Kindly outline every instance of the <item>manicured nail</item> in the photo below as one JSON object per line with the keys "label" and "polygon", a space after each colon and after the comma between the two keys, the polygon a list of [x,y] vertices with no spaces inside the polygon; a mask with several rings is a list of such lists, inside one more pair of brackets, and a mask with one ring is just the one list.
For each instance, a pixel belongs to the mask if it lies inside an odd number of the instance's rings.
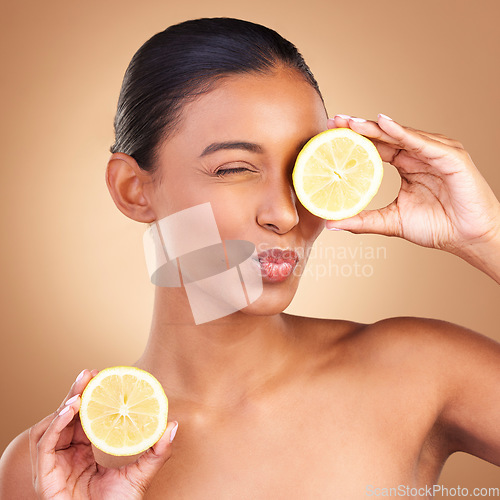
{"label": "manicured nail", "polygon": [[337,231],[341,231],[344,229],[333,227],[326,227],[326,229],[331,230]]}
{"label": "manicured nail", "polygon": [[68,407],[67,405],[66,407],[62,409],[59,413],[59,416],[61,416],[68,412],[70,409],[69,405]]}
{"label": "manicured nail", "polygon": [[77,377],[75,382],[79,382],[82,378],[84,374],[85,370],[86,369],[82,370],[78,376]]}
{"label": "manicured nail", "polygon": [[351,116],[349,115],[339,114],[337,114],[334,116],[342,118],[347,120],[351,118]]}
{"label": "manicured nail", "polygon": [[362,122],[366,122],[367,120],[362,118],[352,117],[351,120],[355,122],[362,123]]}
{"label": "manicured nail", "polygon": [[176,423],[170,434],[170,442],[171,444],[176,434],[178,427],[178,422],[176,422]]}
{"label": "manicured nail", "polygon": [[378,113],[378,117],[382,117],[389,120],[393,121],[392,118],[391,118],[388,116],[380,113],[379,115]]}
{"label": "manicured nail", "polygon": [[77,400],[80,395],[78,394],[76,395],[75,395],[68,400],[65,404],[66,406],[70,405]]}

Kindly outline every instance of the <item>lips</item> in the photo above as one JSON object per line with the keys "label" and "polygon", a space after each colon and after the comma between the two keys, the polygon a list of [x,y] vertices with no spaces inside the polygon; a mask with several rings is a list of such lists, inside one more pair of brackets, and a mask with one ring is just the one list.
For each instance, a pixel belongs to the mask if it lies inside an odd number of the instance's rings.
{"label": "lips", "polygon": [[260,266],[261,276],[271,282],[281,282],[288,278],[292,273],[299,259],[298,255],[294,250],[288,249],[273,248],[269,250],[258,253],[258,259]]}

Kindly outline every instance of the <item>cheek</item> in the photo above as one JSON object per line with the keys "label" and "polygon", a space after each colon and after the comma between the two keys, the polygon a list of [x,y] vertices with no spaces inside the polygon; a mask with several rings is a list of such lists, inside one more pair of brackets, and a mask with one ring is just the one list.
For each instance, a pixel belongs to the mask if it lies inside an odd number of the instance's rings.
{"label": "cheek", "polygon": [[221,189],[222,186],[202,184],[188,178],[184,178],[182,182],[178,182],[178,179],[165,179],[155,194],[155,208],[157,208],[158,215],[164,216],[171,215],[186,209],[209,202],[216,217],[217,224],[221,223],[226,219],[230,219],[241,215],[244,208],[247,213],[249,209],[249,199],[240,193],[237,193],[230,189]]}
{"label": "cheek", "polygon": [[324,229],[326,221],[314,215],[303,207],[300,203],[297,209],[299,217],[299,223],[304,240],[308,241],[312,246],[312,244],[322,231]]}
{"label": "cheek", "polygon": [[214,194],[206,199],[210,201],[215,217],[220,234],[223,239],[245,239],[245,235],[247,231],[251,230],[253,226],[252,222],[255,221],[255,213],[256,209],[255,202],[255,197],[248,196],[248,192],[238,192],[239,190],[219,190]]}

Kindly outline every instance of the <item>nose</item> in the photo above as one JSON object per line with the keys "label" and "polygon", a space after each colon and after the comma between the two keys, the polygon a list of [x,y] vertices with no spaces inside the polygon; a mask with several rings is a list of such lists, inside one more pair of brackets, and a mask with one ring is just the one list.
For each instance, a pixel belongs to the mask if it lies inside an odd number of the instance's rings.
{"label": "nose", "polygon": [[267,183],[266,187],[261,194],[261,201],[259,205],[257,216],[257,223],[261,226],[280,234],[285,234],[298,224],[299,218],[296,206],[297,200],[291,179],[284,176]]}

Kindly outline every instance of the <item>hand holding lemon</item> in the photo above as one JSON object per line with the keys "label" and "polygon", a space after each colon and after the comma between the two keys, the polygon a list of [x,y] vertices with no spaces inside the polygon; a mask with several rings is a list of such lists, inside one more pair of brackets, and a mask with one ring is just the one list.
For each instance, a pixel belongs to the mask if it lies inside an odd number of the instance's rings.
{"label": "hand holding lemon", "polygon": [[[483,261],[500,243],[500,203],[460,143],[443,135],[430,133],[402,126],[385,115],[379,115],[378,122],[342,115],[337,115],[328,121],[329,130],[313,138],[299,155],[294,172],[294,184],[299,200],[313,213],[328,220],[325,227],[343,229],[355,233],[373,233],[404,238],[419,245],[441,249],[457,254],[486,272],[481,266],[478,255],[483,255]],[[340,139],[347,128],[375,146],[382,160],[395,166],[401,177],[401,186],[397,198],[382,209],[358,211],[371,196],[381,177],[379,161],[366,141],[352,139],[355,149],[346,139],[341,144]],[[321,193],[321,188],[331,182],[331,195]],[[307,163],[312,174],[308,178]],[[336,177],[336,185],[330,181]]]}
{"label": "hand holding lemon", "polygon": [[[168,402],[161,386],[151,374],[133,367],[116,367],[99,372],[84,370],[72,386],[67,396],[57,411],[30,428],[30,448],[34,486],[40,499],[63,498],[87,498],[90,493],[93,498],[110,499],[141,499],[154,476],[171,456],[171,440],[175,434],[178,422],[171,422],[166,426]],[[146,449],[134,462],[119,468],[106,468],[96,462],[89,437],[104,451],[116,455],[137,454]]]}
{"label": "hand holding lemon", "polygon": [[127,456],[140,454],[155,444],[163,434],[167,426],[168,401],[161,385],[155,377],[146,371],[133,367],[119,366],[105,369],[98,373],[88,384],[82,394],[80,412],[80,420],[84,431],[90,441],[98,448],[108,454],[116,456]]}
{"label": "hand holding lemon", "polygon": [[366,207],[378,190],[382,180],[383,172],[382,161],[374,144],[365,137],[347,128],[338,128],[325,131],[312,138],[303,148],[297,157],[292,176],[294,187],[298,198],[304,207],[314,214],[325,219],[343,219],[354,216]]}

